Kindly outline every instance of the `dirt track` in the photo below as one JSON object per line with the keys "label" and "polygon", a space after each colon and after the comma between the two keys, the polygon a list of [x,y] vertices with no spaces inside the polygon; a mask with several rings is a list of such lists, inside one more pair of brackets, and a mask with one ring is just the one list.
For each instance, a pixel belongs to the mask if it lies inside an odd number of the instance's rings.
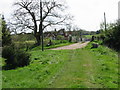
{"label": "dirt track", "polygon": [[77,43],[70,45],[61,47],[50,49],[51,50],[59,50],[72,49],[76,49],[85,47],[89,42],[90,41],[83,43]]}

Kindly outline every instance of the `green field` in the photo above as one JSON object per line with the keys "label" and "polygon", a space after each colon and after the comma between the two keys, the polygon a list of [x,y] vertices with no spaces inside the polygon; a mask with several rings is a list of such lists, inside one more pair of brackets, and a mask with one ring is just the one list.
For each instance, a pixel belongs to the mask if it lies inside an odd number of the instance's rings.
{"label": "green field", "polygon": [[86,47],[82,49],[70,50],[57,50],[59,51],[46,50],[43,52],[39,50],[30,51],[31,55],[31,60],[32,60],[30,65],[22,68],[18,68],[14,70],[3,70],[2,81],[3,88],[118,88],[118,57],[116,52],[108,48],[103,46],[99,46],[99,48],[93,49],[91,49],[91,43],[88,43],[90,44]]}
{"label": "green field", "polygon": [[92,38],[93,35],[82,35],[86,38]]}

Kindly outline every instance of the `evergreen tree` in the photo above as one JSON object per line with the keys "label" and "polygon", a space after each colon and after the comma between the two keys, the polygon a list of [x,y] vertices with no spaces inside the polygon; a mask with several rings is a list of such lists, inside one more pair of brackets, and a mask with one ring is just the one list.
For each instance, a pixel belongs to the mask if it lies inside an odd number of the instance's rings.
{"label": "evergreen tree", "polygon": [[3,15],[2,18],[1,23],[2,35],[2,46],[10,45],[12,41],[11,38],[10,32],[8,28],[7,27],[6,21],[5,20]]}

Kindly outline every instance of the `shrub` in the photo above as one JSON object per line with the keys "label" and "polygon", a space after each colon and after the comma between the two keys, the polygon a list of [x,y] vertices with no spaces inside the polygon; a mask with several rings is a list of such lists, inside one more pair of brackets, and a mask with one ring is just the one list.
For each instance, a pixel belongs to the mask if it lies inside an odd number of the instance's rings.
{"label": "shrub", "polygon": [[110,47],[111,48],[112,48],[117,51],[120,51],[120,25],[116,26],[114,26],[110,31],[109,29],[106,33],[106,36],[104,40],[104,44]]}
{"label": "shrub", "polygon": [[12,46],[7,46],[3,47],[2,53],[2,57],[6,59],[5,61],[7,69],[13,69],[17,67],[22,67],[28,65],[30,62],[30,54],[29,54],[26,52],[18,49],[11,45]]}
{"label": "shrub", "polygon": [[60,35],[58,35],[57,38],[57,40],[64,40],[65,39],[64,36]]}
{"label": "shrub", "polygon": [[2,50],[2,57],[6,58],[8,60],[5,61],[7,65],[9,64],[13,64],[13,61],[11,60],[14,60],[14,56],[15,52],[14,47],[8,46],[4,46]]}
{"label": "shrub", "polygon": [[60,43],[68,43],[68,41],[66,40],[61,40]]}
{"label": "shrub", "polygon": [[101,40],[104,40],[105,39],[105,35],[103,34],[101,34],[100,37]]}
{"label": "shrub", "polygon": [[17,52],[16,50],[15,57],[15,58],[17,62],[16,63],[17,67],[21,67],[29,65],[30,61],[30,54],[29,54],[24,51],[22,51],[18,50]]}
{"label": "shrub", "polygon": [[91,42],[92,41],[96,40],[95,39],[95,36],[92,36]]}

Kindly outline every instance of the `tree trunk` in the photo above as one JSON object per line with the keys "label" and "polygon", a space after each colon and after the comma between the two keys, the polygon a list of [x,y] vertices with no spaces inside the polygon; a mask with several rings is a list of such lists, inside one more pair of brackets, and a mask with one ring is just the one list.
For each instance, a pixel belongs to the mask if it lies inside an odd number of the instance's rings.
{"label": "tree trunk", "polygon": [[35,35],[36,41],[37,41],[36,45],[39,46],[41,45],[41,38],[39,33],[38,33],[36,34]]}

